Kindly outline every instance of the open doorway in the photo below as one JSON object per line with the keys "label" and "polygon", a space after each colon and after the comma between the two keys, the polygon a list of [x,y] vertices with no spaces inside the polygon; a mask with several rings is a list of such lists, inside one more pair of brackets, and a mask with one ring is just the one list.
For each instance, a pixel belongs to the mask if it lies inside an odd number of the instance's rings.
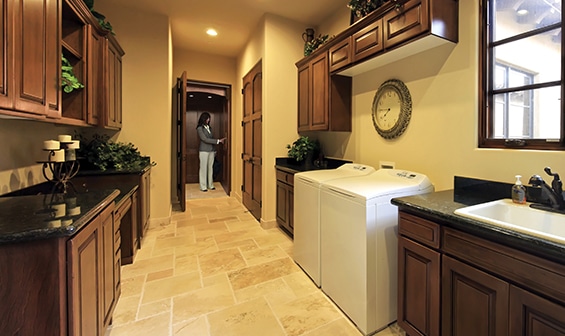
{"label": "open doorway", "polygon": [[214,165],[214,182],[219,182],[228,196],[230,193],[231,179],[230,158],[231,136],[230,131],[231,109],[231,86],[226,84],[211,83],[191,80],[187,80],[187,92],[185,125],[186,161],[186,184],[198,183],[199,158],[198,155],[198,149],[200,141],[196,131],[197,123],[201,113],[208,112],[211,116],[210,124],[214,138],[226,138],[225,144],[217,146],[216,161]]}

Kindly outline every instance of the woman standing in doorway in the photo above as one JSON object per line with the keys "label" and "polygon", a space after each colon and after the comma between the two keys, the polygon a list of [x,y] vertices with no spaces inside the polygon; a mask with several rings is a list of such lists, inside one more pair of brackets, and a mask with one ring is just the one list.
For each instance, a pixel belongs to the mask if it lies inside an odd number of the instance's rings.
{"label": "woman standing in doorway", "polygon": [[199,180],[200,190],[204,192],[208,190],[214,190],[215,188],[213,184],[213,165],[216,151],[215,150],[215,146],[225,141],[225,138],[217,139],[213,138],[211,129],[209,125],[210,121],[210,115],[207,111],[200,115],[197,127],[197,132],[200,139],[199,152],[199,159],[200,163],[199,172]]}

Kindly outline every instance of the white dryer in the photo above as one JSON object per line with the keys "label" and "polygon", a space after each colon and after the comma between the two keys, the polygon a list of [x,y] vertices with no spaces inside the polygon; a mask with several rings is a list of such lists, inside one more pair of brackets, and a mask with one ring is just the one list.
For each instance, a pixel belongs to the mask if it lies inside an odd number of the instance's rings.
{"label": "white dryer", "polygon": [[365,335],[378,331],[396,320],[397,266],[397,207],[390,203],[390,198],[433,192],[433,186],[425,175],[407,171],[392,169],[381,169],[369,175],[357,178],[326,181],[321,188],[321,269],[322,289],[346,314]]}
{"label": "white dryer", "polygon": [[320,261],[320,183],[336,179],[349,178],[363,176],[375,172],[374,168],[369,166],[352,163],[347,163],[335,169],[317,170],[298,173],[294,175],[294,232],[293,257],[295,261],[309,276],[318,287],[320,286],[320,274],[321,270]]}

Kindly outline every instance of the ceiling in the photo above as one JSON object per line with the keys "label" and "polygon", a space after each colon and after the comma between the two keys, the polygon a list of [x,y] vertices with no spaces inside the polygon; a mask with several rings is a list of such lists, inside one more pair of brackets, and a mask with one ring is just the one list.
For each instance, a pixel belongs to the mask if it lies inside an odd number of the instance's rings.
{"label": "ceiling", "polygon": [[[111,2],[127,8],[135,8],[142,11],[157,13],[168,16],[171,21],[173,45],[178,48],[231,57],[236,57],[242,50],[254,30],[265,13],[270,13],[302,23],[307,27],[319,25],[325,19],[340,8],[345,8],[348,2],[347,0],[220,0],[113,0]],[[214,28],[219,32],[217,37],[208,37],[205,32],[208,28]]]}

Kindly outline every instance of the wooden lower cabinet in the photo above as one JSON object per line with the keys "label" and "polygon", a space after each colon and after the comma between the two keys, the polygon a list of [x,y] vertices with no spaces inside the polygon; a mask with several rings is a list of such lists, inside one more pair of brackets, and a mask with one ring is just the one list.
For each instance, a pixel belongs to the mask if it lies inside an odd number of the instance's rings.
{"label": "wooden lower cabinet", "polygon": [[398,247],[399,251],[398,256],[398,285],[399,291],[398,302],[399,300],[397,319],[400,326],[411,335],[439,335],[440,307],[440,273],[441,257],[440,253],[404,237],[400,237]]}
{"label": "wooden lower cabinet", "polygon": [[559,305],[519,288],[514,286],[510,286],[510,306],[509,335],[537,336],[544,335],[552,336],[565,335],[565,306]]}
{"label": "wooden lower cabinet", "polygon": [[293,182],[294,174],[280,170],[276,170],[277,181],[276,184],[276,216],[277,222],[284,230],[293,235],[293,231],[294,223],[293,225],[294,202],[294,191]]}
{"label": "wooden lower cabinet", "polygon": [[0,245],[0,268],[2,272],[0,279],[0,297],[3,301],[0,305],[0,335],[74,335],[78,336],[85,335],[104,336],[119,296],[120,269],[114,266],[120,261],[116,257],[116,236],[118,228],[113,223],[114,204],[112,203],[71,237],[60,237],[24,242]]}
{"label": "wooden lower cabinet", "polygon": [[442,275],[442,284],[443,288],[442,295],[442,335],[474,336],[481,335],[504,336],[508,335],[508,306],[509,284],[489,274],[447,256],[443,256],[442,264],[443,268]]}
{"label": "wooden lower cabinet", "polygon": [[422,335],[439,336],[472,336],[483,335],[502,336],[527,335],[532,336],[565,335],[565,263],[557,263],[447,226],[406,212],[399,210],[399,249],[398,324],[410,336]]}
{"label": "wooden lower cabinet", "polygon": [[71,335],[104,335],[106,328],[110,323],[113,311],[117,302],[116,284],[115,263],[115,230],[113,218],[114,208],[113,203],[89,224],[78,232],[67,244],[69,266],[68,270],[69,284],[69,331]]}

